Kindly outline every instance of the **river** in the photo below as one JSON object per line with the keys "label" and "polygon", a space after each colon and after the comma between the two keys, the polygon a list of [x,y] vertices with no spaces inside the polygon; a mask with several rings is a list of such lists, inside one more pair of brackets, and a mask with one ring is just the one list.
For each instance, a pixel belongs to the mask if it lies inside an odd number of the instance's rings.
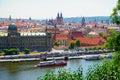
{"label": "river", "polygon": [[78,69],[79,65],[81,65],[83,69],[83,73],[85,74],[87,72],[88,66],[91,66],[95,64],[99,64],[104,60],[91,61],[87,61],[83,59],[71,59],[73,60],[68,60],[67,62],[67,66],[59,67],[45,67],[41,68],[39,67],[35,67],[35,63],[36,65],[39,61],[23,62],[6,63],[0,63],[0,80],[37,80],[37,77],[42,76],[47,72],[51,71],[55,71],[56,72],[60,69],[62,68],[69,69],[70,67],[71,71],[74,71]]}

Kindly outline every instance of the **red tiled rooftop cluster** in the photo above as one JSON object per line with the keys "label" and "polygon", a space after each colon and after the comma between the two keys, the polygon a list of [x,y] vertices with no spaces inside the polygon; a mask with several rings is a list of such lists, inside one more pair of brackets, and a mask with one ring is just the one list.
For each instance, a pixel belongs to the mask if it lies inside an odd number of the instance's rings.
{"label": "red tiled rooftop cluster", "polygon": [[53,35],[53,39],[56,40],[71,40],[71,35],[61,34],[55,34],[57,35]]}
{"label": "red tiled rooftop cluster", "polygon": [[81,37],[77,39],[80,40],[81,45],[84,46],[97,46],[102,44],[105,43],[105,40],[101,37],[90,38],[86,37]]}
{"label": "red tiled rooftop cluster", "polygon": [[83,36],[82,32],[73,32],[73,35],[75,39],[80,37],[84,37]]}

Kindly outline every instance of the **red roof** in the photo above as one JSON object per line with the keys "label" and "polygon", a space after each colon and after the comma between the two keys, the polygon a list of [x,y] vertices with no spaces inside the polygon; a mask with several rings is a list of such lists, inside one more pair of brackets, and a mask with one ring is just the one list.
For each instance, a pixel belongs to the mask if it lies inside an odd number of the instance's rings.
{"label": "red roof", "polygon": [[64,40],[62,39],[66,40],[64,39],[70,40],[71,39],[71,35],[61,34],[56,34],[56,37],[53,33],[53,39],[56,40]]}
{"label": "red roof", "polygon": [[80,40],[81,45],[86,46],[95,46],[103,44],[105,41],[102,37],[89,38],[87,37],[81,37],[77,39]]}
{"label": "red roof", "polygon": [[73,32],[73,35],[75,39],[77,38],[84,37],[82,33],[83,32],[78,32],[80,31],[76,32]]}

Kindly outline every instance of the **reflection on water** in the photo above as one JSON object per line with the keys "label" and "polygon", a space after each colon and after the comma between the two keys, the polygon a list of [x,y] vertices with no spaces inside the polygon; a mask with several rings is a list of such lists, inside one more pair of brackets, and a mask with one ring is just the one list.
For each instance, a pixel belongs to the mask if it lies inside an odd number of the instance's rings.
{"label": "reflection on water", "polygon": [[42,76],[47,72],[53,71],[57,72],[59,69],[63,68],[67,69],[71,69],[71,71],[73,71],[77,70],[80,65],[82,66],[84,74],[87,72],[88,66],[92,66],[93,64],[98,63],[99,63],[100,65],[101,61],[88,61],[81,59],[76,59],[72,60],[68,60],[67,63],[68,63],[67,66],[57,67],[45,67],[39,68],[41,67],[35,67],[35,66],[39,61],[23,62],[7,63],[0,63],[0,80],[36,80],[38,76]]}

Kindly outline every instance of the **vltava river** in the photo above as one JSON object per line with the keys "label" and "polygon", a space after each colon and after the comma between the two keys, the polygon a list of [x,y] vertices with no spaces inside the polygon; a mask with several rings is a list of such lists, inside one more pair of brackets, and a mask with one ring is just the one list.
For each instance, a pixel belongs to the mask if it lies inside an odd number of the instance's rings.
{"label": "vltava river", "polygon": [[82,66],[84,74],[87,72],[88,66],[92,66],[94,64],[99,64],[104,60],[100,61],[102,60],[94,61],[87,61],[83,59],[74,59],[72,60],[68,60],[67,62],[67,66],[59,67],[45,67],[41,68],[39,67],[35,67],[35,66],[39,61],[23,62],[7,63],[0,63],[0,80],[37,80],[37,77],[42,76],[47,72],[51,71],[55,71],[56,72],[60,69],[62,68],[69,69],[70,67],[71,71],[77,70],[80,64]]}

